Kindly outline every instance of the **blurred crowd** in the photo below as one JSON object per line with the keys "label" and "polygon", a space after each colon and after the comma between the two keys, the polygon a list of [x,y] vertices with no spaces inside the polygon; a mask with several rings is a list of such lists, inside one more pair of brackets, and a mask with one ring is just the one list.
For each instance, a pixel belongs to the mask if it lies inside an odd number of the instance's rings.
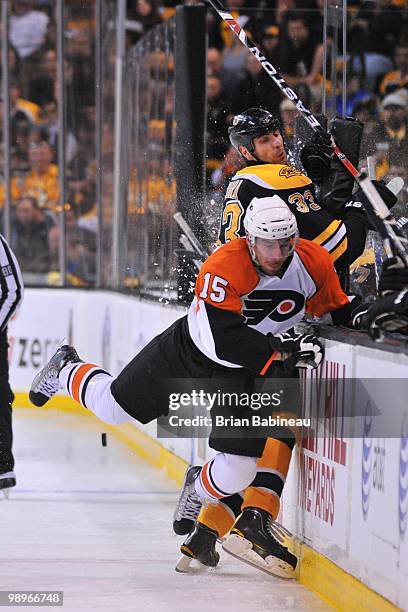
{"label": "blurred crowd", "polygon": [[[58,110],[59,88],[57,64],[57,46],[54,2],[17,0],[10,3],[9,26],[9,90],[11,137],[10,163],[11,167],[11,243],[24,273],[59,273],[60,214],[60,192],[58,176]],[[92,10],[84,8],[84,3],[66,2],[67,8],[66,49],[64,65],[64,91],[67,111],[65,152],[66,170],[66,201],[64,205],[67,231],[67,266],[71,281],[75,284],[91,284],[95,277],[96,224],[92,220],[95,216],[95,143],[94,23]],[[3,181],[0,187],[0,204],[3,210],[5,190]],[[4,101],[1,97],[0,104],[1,126],[3,130]]]}
{"label": "blurred crowd", "polygon": [[[334,49],[334,29],[329,27],[325,54],[323,46],[323,14],[324,0],[277,0],[273,3],[226,0],[226,4],[242,26],[260,46],[267,58],[314,113],[321,113],[324,93],[325,112],[328,116],[341,115],[354,117],[364,123],[364,130],[360,164],[367,166],[366,156],[373,156],[377,179],[399,175],[407,180],[408,126],[408,3],[404,0],[348,1],[347,6],[347,29],[346,66],[343,65],[342,34],[338,35],[338,47]],[[208,66],[207,89],[208,93],[207,156],[210,184],[215,191],[222,190],[229,175],[239,167],[241,161],[229,144],[227,134],[232,115],[246,108],[260,105],[279,114],[287,147],[292,154],[292,159],[297,160],[296,128],[299,114],[294,104],[282,95],[255,58],[217,17],[211,16],[209,30]],[[326,84],[323,92],[324,59],[326,63]],[[343,70],[346,74],[346,89],[343,95]],[[336,14],[341,25],[341,5]]]}
{"label": "blurred crowd", "polygon": [[[338,58],[342,55],[340,34],[337,50],[332,36],[327,39],[326,54],[323,48],[323,0],[223,0],[227,7],[262,49],[265,55],[312,110],[318,113],[322,108],[324,61],[326,56],[328,71],[324,95],[327,113],[354,116],[365,124],[360,162],[373,155],[377,178],[400,176],[407,180],[408,125],[408,0],[348,0],[346,67]],[[58,177],[58,107],[59,93],[55,9],[53,0],[13,0],[10,5],[10,48],[9,57],[12,146],[11,154],[12,246],[25,273],[58,273],[60,240],[60,201]],[[97,241],[95,123],[95,8],[93,2],[66,0],[64,91],[66,106],[66,200],[65,204],[67,268],[70,283],[89,285],[95,282]],[[207,92],[207,182],[210,194],[221,197],[227,178],[240,167],[241,161],[229,144],[228,129],[234,114],[249,107],[262,106],[279,114],[287,146],[296,158],[296,128],[298,112],[292,103],[283,97],[258,63],[214,12],[208,10]],[[173,15],[178,2],[167,0],[127,0],[127,45],[130,50],[147,32]],[[107,228],[111,220],[112,208],[114,54],[108,57],[109,78],[102,125],[102,162],[105,185],[102,208]],[[347,76],[345,101],[342,90],[342,76],[345,68]],[[4,201],[4,186],[0,184],[0,206]],[[4,116],[4,101],[0,97],[0,116]],[[403,206],[408,192],[404,190],[401,197]]]}

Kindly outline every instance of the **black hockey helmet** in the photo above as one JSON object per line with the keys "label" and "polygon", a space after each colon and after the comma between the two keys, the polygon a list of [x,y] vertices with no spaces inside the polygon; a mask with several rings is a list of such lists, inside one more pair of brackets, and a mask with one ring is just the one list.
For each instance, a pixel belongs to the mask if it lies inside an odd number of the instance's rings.
{"label": "black hockey helmet", "polygon": [[276,130],[280,130],[280,125],[278,117],[265,109],[259,108],[251,108],[237,115],[233,119],[232,125],[229,129],[229,136],[231,144],[239,151],[239,146],[245,146],[253,155],[254,151],[254,146],[253,139]]}

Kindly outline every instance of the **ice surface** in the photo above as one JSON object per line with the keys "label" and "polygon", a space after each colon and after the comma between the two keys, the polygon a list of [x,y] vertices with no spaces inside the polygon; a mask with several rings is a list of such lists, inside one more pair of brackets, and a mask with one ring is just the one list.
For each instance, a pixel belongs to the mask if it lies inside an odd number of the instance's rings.
{"label": "ice surface", "polygon": [[[21,409],[14,412],[16,470],[18,485],[11,493],[9,500],[0,499],[0,515],[3,532],[0,538],[0,590],[64,590],[64,612],[79,611],[208,612],[240,611],[329,610],[328,606],[299,584],[275,579],[222,553],[220,566],[215,570],[197,575],[176,574],[174,567],[179,555],[178,547],[182,540],[171,534],[171,519],[178,487],[157,470],[139,459],[109,433],[107,447],[101,447],[101,432],[106,431],[103,424],[93,418],[54,412]],[[38,607],[33,609],[49,610],[53,608]]]}

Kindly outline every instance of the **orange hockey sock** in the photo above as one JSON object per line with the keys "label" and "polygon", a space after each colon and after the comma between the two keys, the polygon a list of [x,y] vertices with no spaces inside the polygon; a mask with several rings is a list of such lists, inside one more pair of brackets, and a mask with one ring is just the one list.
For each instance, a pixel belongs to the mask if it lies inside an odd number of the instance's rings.
{"label": "orange hockey sock", "polygon": [[257,473],[254,480],[244,493],[244,499],[242,505],[242,510],[246,507],[256,507],[264,510],[270,513],[275,520],[279,512],[280,504],[280,498],[286,478],[290,462],[294,440],[293,438],[283,439],[268,438],[262,455],[257,462]]}

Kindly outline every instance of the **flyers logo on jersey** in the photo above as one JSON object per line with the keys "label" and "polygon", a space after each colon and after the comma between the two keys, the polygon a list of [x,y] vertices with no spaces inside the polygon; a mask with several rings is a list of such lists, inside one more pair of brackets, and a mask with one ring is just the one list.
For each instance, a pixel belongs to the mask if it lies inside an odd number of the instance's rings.
{"label": "flyers logo on jersey", "polygon": [[294,176],[297,176],[302,175],[302,172],[291,166],[285,166],[281,168],[279,172],[279,176],[281,176],[285,178],[290,178]]}
{"label": "flyers logo on jersey", "polygon": [[256,326],[267,317],[273,321],[278,322],[282,322],[291,318],[300,312],[303,308],[305,304],[305,296],[298,292],[291,290],[253,290],[244,301],[244,306],[242,313],[246,318],[246,324]]}

